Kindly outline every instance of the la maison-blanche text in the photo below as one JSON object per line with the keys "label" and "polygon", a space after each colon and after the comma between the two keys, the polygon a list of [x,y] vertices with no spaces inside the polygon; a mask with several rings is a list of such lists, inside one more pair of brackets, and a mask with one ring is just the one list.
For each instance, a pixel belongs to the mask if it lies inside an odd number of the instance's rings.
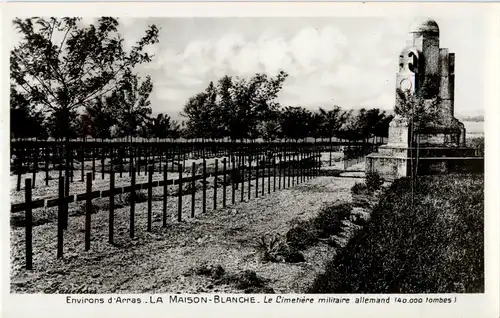
{"label": "la maison-blanche text", "polygon": [[207,295],[199,296],[167,295],[152,295],[148,296],[136,296],[132,297],[126,296],[111,296],[103,297],[81,296],[66,296],[65,300],[67,304],[168,304],[266,304],[364,304],[451,304],[457,301],[456,297],[437,297],[433,296],[415,297],[398,297],[384,296],[376,297],[372,296],[368,297],[363,296],[353,297],[337,297],[327,296],[323,297],[274,295],[250,296]]}

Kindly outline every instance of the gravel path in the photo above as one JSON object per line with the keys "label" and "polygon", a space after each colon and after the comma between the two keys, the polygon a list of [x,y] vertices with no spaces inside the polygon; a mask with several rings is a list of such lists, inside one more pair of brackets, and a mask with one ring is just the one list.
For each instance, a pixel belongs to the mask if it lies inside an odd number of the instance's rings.
{"label": "gravel path", "polygon": [[[189,218],[191,202],[190,195],[183,197],[183,223],[176,222],[177,197],[170,197],[168,203],[169,218],[167,228],[161,228],[161,201],[153,201],[153,229],[151,233],[146,232],[146,203],[136,204],[136,238],[129,239],[129,207],[115,210],[115,245],[107,244],[108,212],[104,210],[92,215],[92,246],[89,252],[84,252],[84,216],[71,216],[64,240],[64,259],[56,259],[56,223],[49,223],[34,227],[33,231],[34,271],[24,271],[24,230],[20,228],[11,228],[11,293],[141,293],[180,292],[190,293],[207,292],[242,292],[231,285],[214,285],[207,277],[189,274],[192,269],[204,264],[222,266],[227,273],[237,273],[246,270],[253,270],[260,276],[268,280],[268,286],[278,293],[300,293],[323,269],[324,263],[336,251],[325,244],[319,244],[304,251],[306,262],[294,264],[282,263],[263,263],[256,257],[255,240],[267,233],[285,234],[296,221],[313,217],[325,203],[340,201],[351,201],[350,187],[357,181],[353,178],[318,177],[290,188],[267,194],[267,183],[264,197],[255,198],[255,187],[251,188],[251,201],[245,192],[245,202],[239,202],[240,196],[238,190],[235,205],[213,211],[210,203],[206,214],[201,214],[201,193],[196,194],[196,219]],[[207,202],[213,202],[213,189],[207,192]],[[222,206],[222,191],[218,189],[219,208]],[[229,204],[231,196],[228,188],[227,200]]]}

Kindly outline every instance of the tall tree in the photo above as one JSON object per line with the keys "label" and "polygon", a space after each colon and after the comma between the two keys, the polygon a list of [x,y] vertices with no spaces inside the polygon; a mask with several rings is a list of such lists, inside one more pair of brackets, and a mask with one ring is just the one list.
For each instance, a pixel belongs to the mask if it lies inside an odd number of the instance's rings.
{"label": "tall tree", "polygon": [[339,106],[335,106],[330,110],[326,110],[319,107],[319,114],[323,117],[322,124],[322,136],[330,139],[338,134],[342,125],[345,121],[345,117],[342,115],[344,114]]}
{"label": "tall tree", "polygon": [[16,18],[13,23],[17,31],[22,35],[22,39],[10,53],[11,80],[20,89],[24,90],[31,96],[34,102],[44,105],[50,112],[58,112],[62,130],[69,127],[71,110],[78,108],[95,98],[103,95],[116,89],[123,75],[139,64],[151,61],[152,56],[144,52],[144,47],[158,42],[158,28],[154,25],[150,26],[145,34],[129,52],[125,52],[123,48],[123,40],[118,31],[118,20],[110,17],[100,17],[95,25],[81,26],[79,22],[81,18],[33,18],[23,19]]}
{"label": "tall tree", "polygon": [[287,72],[281,71],[275,76],[271,78],[264,74],[259,73],[248,80],[243,78],[233,78],[231,92],[232,102],[234,109],[231,113],[231,116],[225,126],[229,127],[229,136],[234,139],[248,138],[252,136],[256,136],[258,132],[258,125],[260,121],[264,120],[276,111],[280,109],[280,105],[277,101],[278,95],[282,88],[284,82],[288,76]]}
{"label": "tall tree", "polygon": [[102,96],[97,98],[85,108],[85,116],[90,125],[90,133],[93,138],[101,138],[103,139],[111,137],[111,127],[117,123],[116,116],[114,109],[113,101],[112,97],[108,96]]}
{"label": "tall tree", "polygon": [[47,132],[44,123],[45,119],[42,112],[30,107],[30,101],[28,95],[18,92],[11,84],[10,91],[10,124],[11,138],[24,138],[28,137],[47,138]]}
{"label": "tall tree", "polygon": [[209,138],[211,130],[210,128],[213,122],[211,117],[210,112],[207,106],[209,97],[206,92],[201,92],[192,97],[189,98],[185,105],[180,115],[187,118],[186,123],[187,134],[186,137],[195,138]]}
{"label": "tall tree", "polygon": [[289,106],[284,108],[280,114],[279,122],[281,131],[284,137],[296,140],[309,136],[310,127],[309,125],[312,114],[306,109],[302,107],[293,107]]}
{"label": "tall tree", "polygon": [[170,116],[166,114],[160,113],[157,117],[152,120],[151,133],[152,136],[158,138],[167,138],[177,134],[177,132],[179,129],[179,124],[175,121],[172,120]]}
{"label": "tall tree", "polygon": [[[440,100],[433,86],[427,89],[425,85],[420,91],[414,93],[409,90],[404,91],[400,89],[397,89],[395,112],[396,116],[403,118],[407,121],[410,134],[411,150],[411,165],[412,187],[412,196],[413,194],[413,182],[418,174],[419,146],[420,144],[420,135],[424,129],[431,125],[437,125],[441,124],[440,119],[440,111],[439,106]],[[413,151],[414,145],[416,145],[416,155]]]}
{"label": "tall tree", "polygon": [[115,115],[118,119],[117,122],[123,136],[130,138],[138,136],[140,132],[143,132],[142,136],[145,137],[144,133],[147,129],[146,126],[150,119],[149,116],[152,112],[149,97],[153,89],[153,84],[149,75],[143,81],[138,75],[127,72],[120,81],[120,89],[115,91],[109,99],[109,103],[113,106]]}
{"label": "tall tree", "polygon": [[117,88],[123,76],[137,65],[151,61],[152,56],[144,51],[146,46],[157,43],[159,30],[155,25],[149,26],[142,38],[127,53],[123,48],[123,40],[118,31],[119,20],[111,17],[100,17],[95,25],[82,26],[80,22],[81,18],[46,18],[34,17],[26,19],[15,18],[12,23],[22,38],[18,45],[10,51],[10,65],[11,83],[28,94],[34,104],[42,104],[52,115],[52,119],[57,120],[58,126],[66,140],[66,159],[69,160],[69,143],[72,115],[74,111],[97,97],[105,95]]}

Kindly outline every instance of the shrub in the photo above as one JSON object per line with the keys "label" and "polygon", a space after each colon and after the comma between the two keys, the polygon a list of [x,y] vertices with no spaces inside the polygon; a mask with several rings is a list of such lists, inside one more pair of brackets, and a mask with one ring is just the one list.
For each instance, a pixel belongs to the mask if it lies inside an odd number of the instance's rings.
{"label": "shrub", "polygon": [[366,175],[366,186],[369,191],[375,191],[380,189],[384,182],[380,175],[376,172],[368,172]]}
{"label": "shrub", "polygon": [[484,291],[484,176],[468,175],[445,175],[418,178],[414,190],[414,200],[410,191],[412,184],[408,178],[403,178],[394,182],[372,212],[370,221],[326,267],[325,271],[316,278],[309,292],[314,293],[452,293],[459,292],[476,293]]}
{"label": "shrub", "polygon": [[321,209],[317,217],[313,220],[314,226],[318,232],[318,236],[322,238],[327,238],[332,235],[336,235],[341,232],[343,226],[342,224],[342,220],[346,220],[350,215],[352,208],[351,204],[345,203],[341,203],[334,205],[325,207]]}
{"label": "shrub", "polygon": [[484,156],[484,151],[485,147],[484,142],[484,137],[476,137],[468,140],[467,141],[468,146],[475,149],[475,155],[478,156]]}
{"label": "shrub", "polygon": [[212,278],[215,279],[219,279],[223,276],[225,272],[224,268],[220,265],[212,266],[214,265],[208,266],[210,265],[201,265],[194,270],[195,274],[203,276],[207,276]]}
{"label": "shrub", "polygon": [[279,234],[272,235],[264,235],[259,238],[257,242],[257,249],[260,254],[262,261],[267,262],[269,261],[274,262],[279,261],[279,257],[283,250],[284,246],[284,242]]}
{"label": "shrub", "polygon": [[230,275],[228,274],[223,275],[223,277],[215,282],[217,284],[229,284],[233,285],[238,289],[244,290],[244,293],[274,293],[274,290],[271,288],[266,286],[267,280],[257,275],[256,271],[250,270],[245,270],[239,273]]}
{"label": "shrub", "polygon": [[286,235],[286,243],[292,247],[298,249],[303,249],[315,243],[316,241],[316,235],[315,231],[310,222],[303,222],[297,225],[288,231]]}
{"label": "shrub", "polygon": [[304,257],[296,248],[289,245],[285,242],[279,234],[272,235],[265,235],[261,237],[258,241],[257,249],[260,254],[260,257],[263,262],[286,262],[295,263],[304,261]]}
{"label": "shrub", "polygon": [[357,195],[366,193],[368,190],[368,188],[365,183],[360,183],[356,182],[351,188],[351,192],[353,195]]}

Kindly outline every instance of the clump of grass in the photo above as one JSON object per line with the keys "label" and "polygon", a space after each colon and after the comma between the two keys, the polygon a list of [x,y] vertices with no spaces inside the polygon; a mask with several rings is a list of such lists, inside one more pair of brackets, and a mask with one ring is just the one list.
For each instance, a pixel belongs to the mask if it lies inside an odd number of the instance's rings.
{"label": "clump of grass", "polygon": [[313,223],[319,238],[327,238],[333,235],[339,234],[342,230],[343,226],[342,221],[348,219],[352,210],[352,206],[347,203],[342,203],[329,206],[327,206],[321,209],[317,216],[313,219]]}
{"label": "clump of grass", "polygon": [[213,265],[203,264],[187,272],[187,276],[193,274],[209,277],[215,285],[231,285],[238,289],[242,290],[246,293],[274,293],[273,289],[266,286],[268,282],[268,280],[258,276],[256,272],[252,270],[245,270],[236,274],[227,272],[221,265]]}
{"label": "clump of grass", "polygon": [[303,221],[289,230],[286,235],[286,240],[287,244],[299,250],[304,249],[309,246],[314,244],[317,240],[315,231],[313,227],[311,226],[311,222]]}
{"label": "clump of grass", "polygon": [[371,192],[376,191],[380,189],[384,182],[384,181],[380,175],[380,174],[376,172],[371,171],[367,173],[366,174],[366,185],[367,189]]}
{"label": "clump of grass", "polygon": [[227,274],[222,277],[215,284],[223,284],[232,285],[236,288],[244,291],[244,293],[274,293],[273,289],[266,286],[268,280],[261,277],[253,270],[245,270],[236,274]]}
{"label": "clump of grass", "polygon": [[440,176],[419,177],[411,192],[412,183],[410,179],[406,178],[395,181],[372,212],[370,221],[327,266],[325,271],[316,278],[309,291],[314,293],[484,293],[484,175],[446,175]]}
{"label": "clump of grass", "polygon": [[305,259],[303,255],[295,248],[287,244],[287,243],[278,233],[273,235],[265,235],[260,237],[257,242],[257,250],[260,255],[261,261],[266,262],[287,262],[292,263],[303,262]]}
{"label": "clump of grass", "polygon": [[364,183],[360,183],[356,182],[351,188],[351,193],[354,195],[366,194],[368,192],[368,188],[366,184]]}
{"label": "clump of grass", "polygon": [[197,275],[203,276],[207,276],[214,279],[219,279],[223,276],[225,272],[224,268],[220,265],[209,265],[205,264],[198,266],[193,272]]}
{"label": "clump of grass", "polygon": [[271,261],[272,262],[276,262],[279,258],[284,246],[284,242],[279,234],[273,235],[264,235],[260,237],[257,241],[257,249],[260,254],[262,261],[267,262]]}

